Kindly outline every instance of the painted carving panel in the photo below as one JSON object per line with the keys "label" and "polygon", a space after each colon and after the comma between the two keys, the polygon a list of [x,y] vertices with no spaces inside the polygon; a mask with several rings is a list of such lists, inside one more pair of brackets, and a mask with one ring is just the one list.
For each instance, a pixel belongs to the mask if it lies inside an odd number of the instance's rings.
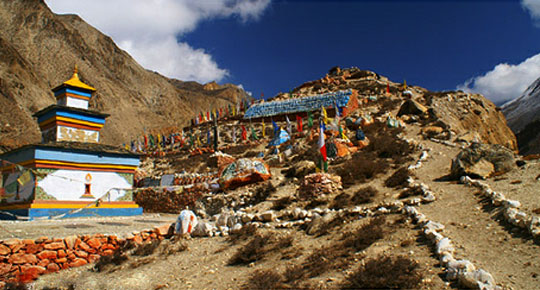
{"label": "painted carving panel", "polygon": [[49,196],[57,200],[82,201],[92,201],[100,198],[104,201],[111,201],[126,200],[126,197],[131,197],[130,193],[132,186],[126,179],[117,173],[111,172],[97,172],[89,171],[67,170],[61,169],[47,174],[42,180],[38,180],[38,187],[42,190],[44,195]]}
{"label": "painted carving panel", "polygon": [[62,126],[58,126],[58,141],[74,141],[78,142],[97,143],[99,142],[99,133],[95,131],[74,128]]}

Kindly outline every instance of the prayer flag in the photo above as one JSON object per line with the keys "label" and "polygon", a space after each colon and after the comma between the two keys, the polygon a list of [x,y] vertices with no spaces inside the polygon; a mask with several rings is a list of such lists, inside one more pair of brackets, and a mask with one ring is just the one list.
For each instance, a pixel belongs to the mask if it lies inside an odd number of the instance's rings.
{"label": "prayer flag", "polygon": [[389,83],[387,83],[387,87],[386,90],[387,94],[390,94],[390,90]]}
{"label": "prayer flag", "polygon": [[318,143],[320,152],[321,152],[322,157],[321,160],[321,164],[320,168],[325,172],[327,171],[327,166],[328,168],[327,161],[327,152],[325,142],[324,134],[323,123],[321,122],[320,124],[319,141]]}
{"label": "prayer flag", "polygon": [[257,140],[259,139],[256,134],[254,127],[252,125],[251,130],[252,139]]}
{"label": "prayer flag", "polygon": [[313,127],[313,117],[311,112],[308,112],[308,127],[311,128]]}
{"label": "prayer flag", "polygon": [[272,123],[274,131],[274,136],[275,136],[277,135],[279,131],[279,126],[275,123],[276,122],[272,120]]}
{"label": "prayer flag", "polygon": [[290,136],[291,135],[292,137],[292,126],[289,119],[287,115],[286,114],[287,130]]}
{"label": "prayer flag", "polygon": [[296,115],[297,123],[297,128],[298,132],[302,132],[303,131],[302,118],[298,115]]}
{"label": "prayer flag", "polygon": [[242,130],[242,140],[246,140],[247,138],[247,133],[246,129],[244,125],[241,126]]}
{"label": "prayer flag", "polygon": [[327,113],[324,107],[321,107],[322,109],[323,120],[324,124],[328,124],[328,118]]}

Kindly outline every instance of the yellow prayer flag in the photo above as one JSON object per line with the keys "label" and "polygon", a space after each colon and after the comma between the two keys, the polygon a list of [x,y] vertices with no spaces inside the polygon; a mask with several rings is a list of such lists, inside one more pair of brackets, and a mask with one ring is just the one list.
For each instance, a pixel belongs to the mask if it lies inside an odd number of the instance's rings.
{"label": "yellow prayer flag", "polygon": [[404,79],[403,89],[406,89],[407,87],[406,79],[405,81]]}
{"label": "yellow prayer flag", "polygon": [[328,119],[327,112],[323,106],[322,108],[323,120],[324,124],[328,124]]}
{"label": "yellow prayer flag", "polygon": [[263,119],[262,126],[262,137],[265,138],[265,123]]}

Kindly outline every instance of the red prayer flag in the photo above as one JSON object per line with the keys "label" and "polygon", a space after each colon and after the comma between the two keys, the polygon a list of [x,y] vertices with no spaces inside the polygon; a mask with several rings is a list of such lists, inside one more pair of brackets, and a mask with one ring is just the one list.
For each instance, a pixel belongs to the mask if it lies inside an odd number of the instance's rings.
{"label": "red prayer flag", "polygon": [[390,92],[389,83],[387,83],[386,93],[387,91],[388,95]]}
{"label": "red prayer flag", "polygon": [[298,132],[302,132],[303,131],[302,118],[298,115],[296,115],[297,123],[297,128]]}
{"label": "red prayer flag", "polygon": [[242,140],[246,140],[247,138],[247,133],[246,129],[244,125],[240,126],[242,127]]}

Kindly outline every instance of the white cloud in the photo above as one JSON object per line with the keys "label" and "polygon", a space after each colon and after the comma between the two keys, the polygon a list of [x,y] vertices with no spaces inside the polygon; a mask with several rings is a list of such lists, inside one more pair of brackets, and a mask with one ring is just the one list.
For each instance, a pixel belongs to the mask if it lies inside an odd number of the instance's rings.
{"label": "white cloud", "polygon": [[177,41],[183,35],[194,30],[200,22],[214,18],[237,17],[244,22],[258,19],[269,4],[271,0],[117,0],[113,1],[107,0],[46,0],[50,8],[56,13],[70,13],[80,15],[83,19],[103,32],[111,36],[120,47],[128,52],[143,66],[148,69],[157,71],[167,76],[187,81],[192,80],[202,82],[219,81],[228,75],[228,71],[220,67],[204,49],[195,49],[185,42]]}
{"label": "white cloud", "polygon": [[538,0],[522,0],[521,3],[522,7],[524,7],[530,13],[532,18],[536,20],[536,24],[540,26],[540,1]]}
{"label": "white cloud", "polygon": [[481,76],[474,77],[463,84],[458,86],[459,89],[469,92],[480,93],[495,103],[500,104],[520,96],[528,86],[540,76],[540,53],[516,65],[504,63],[499,64],[492,70]]}

